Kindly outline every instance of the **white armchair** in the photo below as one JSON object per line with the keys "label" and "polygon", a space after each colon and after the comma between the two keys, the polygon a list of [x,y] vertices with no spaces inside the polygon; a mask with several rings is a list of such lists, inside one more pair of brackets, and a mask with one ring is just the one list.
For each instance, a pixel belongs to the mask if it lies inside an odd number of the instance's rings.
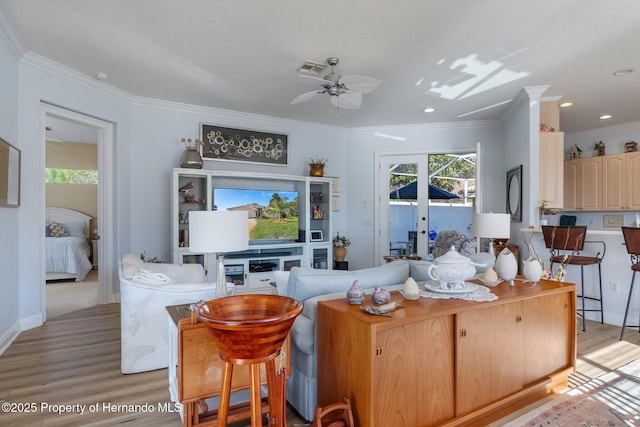
{"label": "white armchair", "polygon": [[168,325],[166,306],[190,303],[202,300],[209,300],[215,298],[215,286],[206,282],[203,267],[199,264],[186,264],[182,265],[170,264],[145,263],[134,255],[124,255],[120,267],[121,323],[121,373],[128,374],[166,368],[169,360]]}

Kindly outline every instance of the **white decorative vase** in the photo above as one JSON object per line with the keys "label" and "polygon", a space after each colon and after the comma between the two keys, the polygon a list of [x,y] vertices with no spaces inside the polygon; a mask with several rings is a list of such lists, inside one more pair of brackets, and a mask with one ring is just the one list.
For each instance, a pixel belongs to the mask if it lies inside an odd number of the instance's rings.
{"label": "white decorative vase", "polygon": [[508,248],[504,248],[499,254],[496,260],[494,268],[499,278],[504,281],[510,282],[509,284],[514,287],[514,280],[517,274],[518,267],[516,259],[514,255]]}
{"label": "white decorative vase", "polygon": [[533,257],[529,257],[527,260],[523,261],[523,274],[527,280],[527,281],[531,282],[535,284],[541,279],[543,270],[542,271],[542,266],[539,260]]}

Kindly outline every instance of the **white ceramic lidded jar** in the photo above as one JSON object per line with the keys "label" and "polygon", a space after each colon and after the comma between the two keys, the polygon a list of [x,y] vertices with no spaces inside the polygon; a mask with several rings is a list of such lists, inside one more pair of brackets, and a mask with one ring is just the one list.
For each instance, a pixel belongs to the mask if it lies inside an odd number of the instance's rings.
{"label": "white ceramic lidded jar", "polygon": [[465,286],[464,282],[474,276],[476,272],[475,265],[484,266],[484,265],[474,263],[468,258],[460,254],[456,251],[454,246],[451,246],[450,250],[443,255],[435,259],[434,264],[430,265],[428,269],[428,274],[430,278],[438,282],[441,289],[461,289]]}

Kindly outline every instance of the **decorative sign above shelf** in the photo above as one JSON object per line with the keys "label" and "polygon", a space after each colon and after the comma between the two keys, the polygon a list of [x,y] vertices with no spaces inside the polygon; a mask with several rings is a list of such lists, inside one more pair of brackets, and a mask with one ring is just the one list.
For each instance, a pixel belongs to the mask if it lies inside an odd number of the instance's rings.
{"label": "decorative sign above shelf", "polygon": [[288,165],[288,135],[245,129],[236,129],[201,123],[202,157],[206,160],[222,160],[259,163],[283,166]]}

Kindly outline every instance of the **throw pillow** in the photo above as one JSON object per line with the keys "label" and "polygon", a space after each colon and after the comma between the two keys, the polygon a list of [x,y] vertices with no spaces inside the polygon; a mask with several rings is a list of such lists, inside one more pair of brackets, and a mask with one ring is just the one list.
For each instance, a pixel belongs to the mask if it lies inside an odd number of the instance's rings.
{"label": "throw pillow", "polygon": [[63,226],[56,222],[50,222],[49,226],[51,237],[66,237],[69,235],[67,231]]}

